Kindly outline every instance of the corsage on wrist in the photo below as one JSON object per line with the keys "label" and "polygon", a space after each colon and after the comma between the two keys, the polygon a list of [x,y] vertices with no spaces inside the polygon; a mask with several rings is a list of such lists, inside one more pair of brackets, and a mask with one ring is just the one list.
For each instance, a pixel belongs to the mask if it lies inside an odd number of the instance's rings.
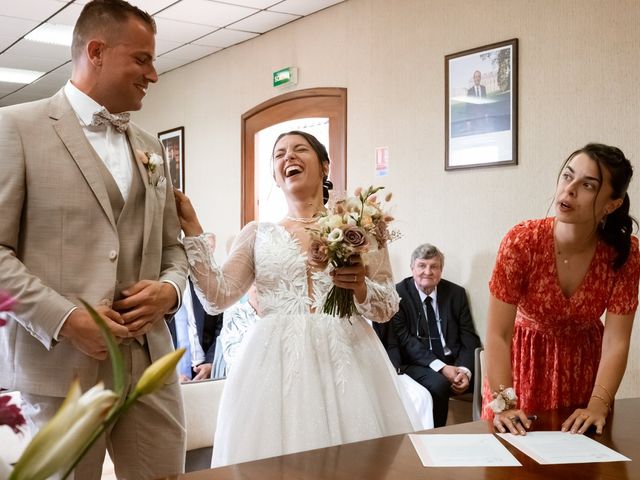
{"label": "corsage on wrist", "polygon": [[497,414],[510,409],[516,408],[518,399],[514,390],[513,387],[505,387],[504,385],[500,385],[499,392],[493,392],[493,400],[489,403],[489,407],[491,408],[493,412]]}

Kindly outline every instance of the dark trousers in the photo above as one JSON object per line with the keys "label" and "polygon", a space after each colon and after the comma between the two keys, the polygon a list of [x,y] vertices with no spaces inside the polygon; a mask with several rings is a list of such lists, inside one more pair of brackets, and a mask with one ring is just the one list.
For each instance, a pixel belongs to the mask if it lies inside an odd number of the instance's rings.
{"label": "dark trousers", "polygon": [[408,375],[423,386],[430,392],[433,402],[433,411],[434,427],[438,427],[445,426],[448,414],[449,403],[449,399],[451,392],[451,387],[449,382],[445,376],[440,373],[435,371],[429,367],[425,367],[416,365],[409,365],[403,372]]}

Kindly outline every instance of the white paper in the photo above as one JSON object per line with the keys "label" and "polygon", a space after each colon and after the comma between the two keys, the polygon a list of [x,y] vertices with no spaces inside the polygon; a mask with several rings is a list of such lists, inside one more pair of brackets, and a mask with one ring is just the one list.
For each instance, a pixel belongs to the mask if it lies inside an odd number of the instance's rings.
{"label": "white paper", "polygon": [[517,459],[491,434],[408,434],[422,462],[425,467],[466,467],[501,466],[521,466]]}
{"label": "white paper", "polygon": [[524,436],[508,433],[497,434],[540,464],[554,464],[587,463],[624,461],[632,460],[586,436],[581,434],[573,434],[569,432],[551,431],[544,432],[529,432]]}

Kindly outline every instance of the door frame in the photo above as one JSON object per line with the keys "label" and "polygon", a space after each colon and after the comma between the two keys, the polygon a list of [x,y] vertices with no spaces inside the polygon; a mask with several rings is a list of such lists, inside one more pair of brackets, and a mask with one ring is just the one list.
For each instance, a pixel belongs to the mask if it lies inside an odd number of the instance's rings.
{"label": "door frame", "polygon": [[255,151],[255,134],[265,128],[282,122],[299,118],[320,117],[329,118],[329,154],[331,161],[331,179],[337,189],[346,190],[347,89],[343,88],[311,88],[286,93],[270,99],[260,104],[243,114],[241,118],[241,228],[256,218],[257,204],[255,189],[256,168],[254,155]]}

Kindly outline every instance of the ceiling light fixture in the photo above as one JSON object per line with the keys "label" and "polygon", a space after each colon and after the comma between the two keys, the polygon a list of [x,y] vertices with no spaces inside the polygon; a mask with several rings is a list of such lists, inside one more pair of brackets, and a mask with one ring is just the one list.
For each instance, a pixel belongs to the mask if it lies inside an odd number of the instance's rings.
{"label": "ceiling light fixture", "polygon": [[73,28],[72,26],[61,24],[56,24],[44,23],[26,35],[24,38],[31,41],[45,43],[62,46],[70,46],[72,42]]}
{"label": "ceiling light fixture", "polygon": [[21,84],[27,84],[31,83],[46,73],[38,71],[17,69],[7,68],[0,67],[0,82],[14,83]]}

